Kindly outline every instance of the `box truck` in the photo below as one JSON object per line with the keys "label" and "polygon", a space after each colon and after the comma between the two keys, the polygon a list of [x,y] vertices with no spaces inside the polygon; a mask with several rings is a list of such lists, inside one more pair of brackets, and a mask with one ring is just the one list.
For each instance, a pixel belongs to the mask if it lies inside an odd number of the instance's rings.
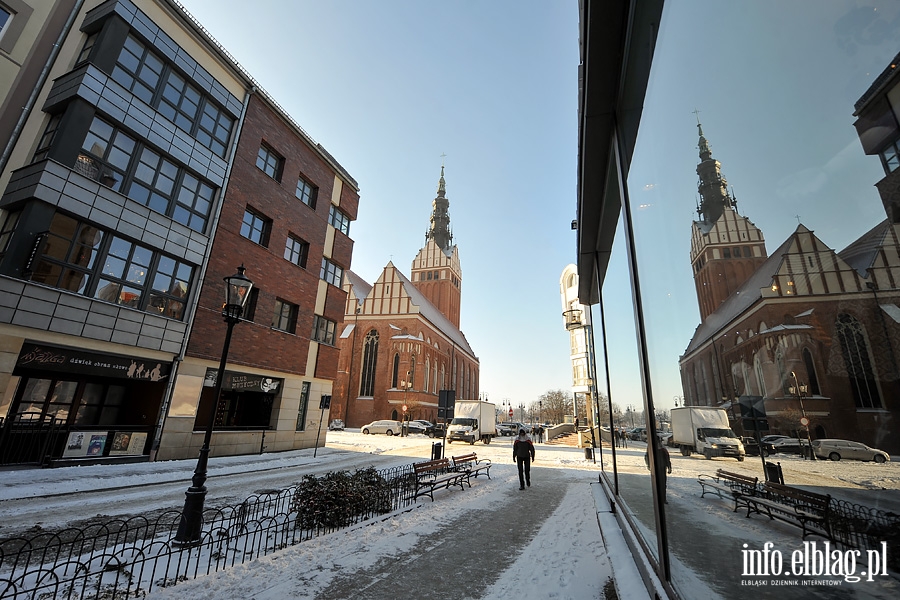
{"label": "box truck", "polygon": [[708,460],[714,457],[727,456],[733,457],[742,462],[745,456],[745,450],[740,440],[731,429],[726,411],[722,408],[689,406],[671,409],[672,444],[680,449],[683,456],[690,456],[694,451],[703,454]]}
{"label": "box truck", "polygon": [[447,429],[447,444],[457,441],[463,441],[473,444],[480,439],[485,444],[489,444],[491,440],[496,434],[496,408],[494,404],[481,401],[457,401],[455,404],[454,417]]}

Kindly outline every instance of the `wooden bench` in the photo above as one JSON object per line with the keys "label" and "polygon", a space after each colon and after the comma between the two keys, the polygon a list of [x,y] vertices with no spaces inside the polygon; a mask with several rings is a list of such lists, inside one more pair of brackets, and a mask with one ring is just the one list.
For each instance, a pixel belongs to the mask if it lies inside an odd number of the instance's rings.
{"label": "wooden bench", "polygon": [[746,499],[748,518],[752,512],[759,514],[765,514],[771,519],[777,518],[781,520],[801,527],[804,539],[811,534],[821,535],[832,540],[830,517],[831,497],[801,489],[772,482],[765,482],[761,496]]}
{"label": "wooden bench", "polygon": [[489,473],[492,462],[488,459],[478,459],[476,453],[471,453],[464,455],[452,457],[452,469],[459,472],[465,473],[467,483],[471,486],[469,479],[473,476],[477,478],[482,472],[490,479],[491,478]]}
{"label": "wooden bench", "polygon": [[414,464],[415,482],[415,498],[426,494],[434,501],[433,494],[435,489],[446,488],[457,485],[462,489],[465,489],[463,484],[468,482],[467,473],[453,470],[449,459],[443,458]]}
{"label": "wooden bench", "polygon": [[700,473],[698,481],[702,489],[701,499],[707,493],[714,493],[722,499],[731,499],[735,502],[734,513],[740,507],[746,504],[746,498],[756,496],[758,492],[758,478],[718,469],[715,476]]}

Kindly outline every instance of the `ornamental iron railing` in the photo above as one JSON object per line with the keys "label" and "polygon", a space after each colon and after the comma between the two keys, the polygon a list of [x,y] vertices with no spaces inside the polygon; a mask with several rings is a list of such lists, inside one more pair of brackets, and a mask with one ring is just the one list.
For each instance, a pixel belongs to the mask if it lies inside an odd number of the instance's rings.
{"label": "ornamental iron railing", "polygon": [[[284,489],[253,495],[238,505],[204,510],[202,538],[195,544],[180,548],[174,541],[181,515],[179,510],[166,511],[154,518],[138,516],[92,524],[84,527],[0,540],[0,599],[124,600],[144,597],[155,588],[161,588],[206,575],[267,555],[284,548],[407,507],[415,502],[415,479],[412,464],[385,470],[363,469],[352,475],[331,473],[323,477],[306,476],[300,484]],[[348,494],[345,502],[340,501],[340,494]]]}

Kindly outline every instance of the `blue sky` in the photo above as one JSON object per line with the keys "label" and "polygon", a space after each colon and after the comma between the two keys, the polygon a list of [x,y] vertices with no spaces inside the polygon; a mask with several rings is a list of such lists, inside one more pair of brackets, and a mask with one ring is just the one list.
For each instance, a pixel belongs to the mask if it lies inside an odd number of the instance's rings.
{"label": "blue sky", "polygon": [[251,11],[246,3],[229,0],[183,0],[183,4],[316,141],[322,144],[360,184],[360,209],[350,233],[355,242],[352,269],[371,283],[390,259],[407,274],[426,232],[443,159],[452,226],[463,270],[461,328],[481,362],[481,390],[494,402],[530,403],[547,390],[570,387],[569,346],[561,315],[559,279],[564,267],[575,259],[575,236],[569,227],[576,214],[578,18],[576,0],[553,1],[511,0],[482,2],[256,0]]}
{"label": "blue sky", "polygon": [[[575,238],[569,227],[576,203],[578,19],[576,0],[415,1],[411,0],[257,1],[252,10],[233,0],[184,0],[185,5],[287,111],[359,181],[360,216],[350,229],[355,245],[352,269],[371,282],[390,259],[406,272],[423,242],[443,158],[451,220],[463,267],[462,328],[481,361],[481,389],[494,402],[530,403],[546,390],[569,387],[568,337],[562,325],[558,285],[563,267],[575,259]],[[900,3],[839,0],[724,2],[712,0],[669,0],[666,5],[630,180],[649,339],[650,365],[657,404],[669,407],[681,392],[677,361],[700,320],[689,262],[690,223],[695,216],[697,147],[696,108],[713,151],[746,216],[764,231],[770,252],[801,222],[839,250],[885,217],[873,184],[884,176],[877,158],[864,156],[852,125],[853,104],[900,49]],[[606,292],[614,400],[621,406],[640,405],[629,276],[620,250],[611,263]]]}

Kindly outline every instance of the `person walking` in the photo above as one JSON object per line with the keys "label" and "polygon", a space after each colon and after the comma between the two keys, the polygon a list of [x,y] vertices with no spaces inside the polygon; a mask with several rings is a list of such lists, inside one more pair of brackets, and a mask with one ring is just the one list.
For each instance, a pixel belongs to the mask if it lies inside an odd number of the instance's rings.
{"label": "person walking", "polygon": [[533,443],[529,438],[525,429],[520,429],[519,434],[513,445],[513,457],[517,464],[520,484],[520,490],[524,490],[527,484],[530,488],[530,463],[535,457],[535,451]]}
{"label": "person walking", "polygon": [[[657,478],[661,480],[663,489],[664,501],[667,505],[666,491],[667,485],[667,474],[672,474],[672,466],[670,454],[666,448],[658,440],[653,444],[657,470]],[[648,471],[650,468],[648,453],[645,451],[644,458]]]}

